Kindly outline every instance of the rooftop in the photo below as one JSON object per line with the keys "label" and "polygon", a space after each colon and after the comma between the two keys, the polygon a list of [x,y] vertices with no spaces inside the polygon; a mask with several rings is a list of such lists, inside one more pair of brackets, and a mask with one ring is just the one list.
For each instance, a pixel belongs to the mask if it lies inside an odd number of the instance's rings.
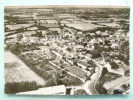
{"label": "rooftop", "polygon": [[38,90],[31,91],[18,93],[16,94],[26,94],[39,95],[49,95],[62,94],[66,92],[66,89],[64,85],[58,85],[60,86],[55,86],[43,88],[39,88]]}

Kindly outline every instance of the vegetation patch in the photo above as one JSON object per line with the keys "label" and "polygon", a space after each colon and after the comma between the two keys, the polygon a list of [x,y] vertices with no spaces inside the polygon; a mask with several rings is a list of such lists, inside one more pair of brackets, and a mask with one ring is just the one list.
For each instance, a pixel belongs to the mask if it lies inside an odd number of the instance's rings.
{"label": "vegetation patch", "polygon": [[32,82],[16,82],[6,83],[5,86],[5,93],[8,94],[15,94],[16,93],[28,91],[37,90],[37,89],[43,87],[40,85],[41,86],[37,85],[38,84],[34,81]]}

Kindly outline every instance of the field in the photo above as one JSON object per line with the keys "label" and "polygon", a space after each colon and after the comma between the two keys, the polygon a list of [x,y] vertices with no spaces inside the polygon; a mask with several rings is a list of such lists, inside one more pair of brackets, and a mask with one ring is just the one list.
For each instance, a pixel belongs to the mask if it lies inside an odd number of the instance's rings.
{"label": "field", "polygon": [[73,67],[67,67],[66,69],[73,74],[81,78],[86,79],[87,73],[80,69],[81,68]]}
{"label": "field", "polygon": [[24,28],[26,28],[32,26],[34,24],[19,24],[15,25],[7,25],[8,28],[12,30],[19,29],[23,27]]}
{"label": "field", "polygon": [[16,82],[31,82],[35,81],[38,85],[45,85],[45,81],[40,77],[36,74],[30,69],[18,58],[9,51],[5,51],[5,83]]}
{"label": "field", "polygon": [[65,24],[69,27],[73,27],[73,28],[86,31],[92,29],[99,27],[103,27],[99,25],[89,24],[79,24],[75,23],[77,24],[73,23],[75,24]]}

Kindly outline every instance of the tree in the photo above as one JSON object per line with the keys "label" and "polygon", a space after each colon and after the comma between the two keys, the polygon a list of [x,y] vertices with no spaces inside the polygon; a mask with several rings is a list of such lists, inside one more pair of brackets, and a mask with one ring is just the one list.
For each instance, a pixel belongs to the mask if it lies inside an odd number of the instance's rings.
{"label": "tree", "polygon": [[76,37],[77,41],[79,38],[80,37]]}
{"label": "tree", "polygon": [[78,66],[78,64],[75,60],[73,63],[74,66]]}
{"label": "tree", "polygon": [[118,69],[119,67],[116,62],[110,62],[111,68],[114,69]]}
{"label": "tree", "polygon": [[7,28],[5,24],[5,32],[11,31],[10,30],[8,27]]}
{"label": "tree", "polygon": [[31,82],[25,81],[26,82],[21,81],[23,82],[14,82],[6,83],[5,86],[5,93],[10,94],[15,94],[15,93],[29,91],[36,90],[41,87],[43,86],[38,86],[36,82],[35,81]]}
{"label": "tree", "polygon": [[106,40],[104,41],[105,43],[105,45],[109,45],[110,47],[110,41]]}
{"label": "tree", "polygon": [[86,50],[86,54],[91,52],[90,51],[90,50]]}
{"label": "tree", "polygon": [[65,49],[70,52],[73,50],[70,48]]}
{"label": "tree", "polygon": [[101,48],[102,47],[98,45],[100,44],[96,43],[94,44],[95,48],[96,49],[100,50]]}
{"label": "tree", "polygon": [[124,62],[126,65],[129,65],[129,60],[127,59],[125,59]]}
{"label": "tree", "polygon": [[120,54],[117,56],[119,60],[124,61],[125,58],[126,57],[121,54]]}
{"label": "tree", "polygon": [[16,37],[18,41],[21,41],[22,37],[23,39],[23,34],[19,33],[19,35],[18,33]]}
{"label": "tree", "polygon": [[86,80],[85,81],[91,80],[91,75],[89,75],[89,76],[85,74]]}
{"label": "tree", "polygon": [[100,51],[98,50],[92,50],[93,51],[90,51],[91,56],[92,54],[92,58],[97,58],[101,57]]}
{"label": "tree", "polygon": [[87,43],[85,42],[83,42],[84,50],[87,45]]}
{"label": "tree", "polygon": [[108,73],[108,69],[105,67],[103,67],[101,77],[102,77],[106,74]]}
{"label": "tree", "polygon": [[22,51],[21,50],[20,48],[23,46],[19,43],[17,42],[14,44],[12,44],[8,45],[8,49],[13,52],[13,53],[18,54]]}
{"label": "tree", "polygon": [[64,75],[68,73],[67,72],[64,68],[62,71],[62,75],[63,73]]}
{"label": "tree", "polygon": [[42,32],[39,32],[35,34],[39,37],[42,37],[42,35],[43,37]]}

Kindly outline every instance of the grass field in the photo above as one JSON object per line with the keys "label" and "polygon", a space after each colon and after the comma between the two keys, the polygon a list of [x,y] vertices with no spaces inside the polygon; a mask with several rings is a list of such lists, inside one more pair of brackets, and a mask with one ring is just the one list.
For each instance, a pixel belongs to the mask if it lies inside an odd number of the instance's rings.
{"label": "grass field", "polygon": [[9,51],[5,51],[5,83],[16,82],[24,82],[26,81],[31,82],[35,81],[38,85],[45,85],[45,81],[40,77],[36,74],[29,68],[16,56]]}

